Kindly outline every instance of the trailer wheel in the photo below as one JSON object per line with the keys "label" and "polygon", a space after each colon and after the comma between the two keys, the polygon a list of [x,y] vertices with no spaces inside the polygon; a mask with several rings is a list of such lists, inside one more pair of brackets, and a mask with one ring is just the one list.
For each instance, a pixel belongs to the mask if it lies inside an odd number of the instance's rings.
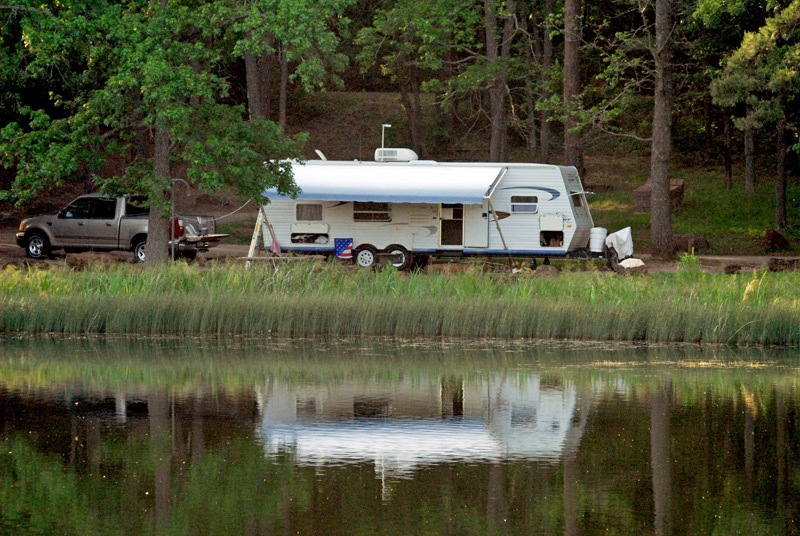
{"label": "trailer wheel", "polygon": [[363,245],[356,248],[354,256],[355,265],[366,268],[373,267],[377,261],[377,251],[372,245]]}
{"label": "trailer wheel", "polygon": [[430,258],[428,255],[413,255],[411,263],[411,269],[417,271],[425,269],[429,262]]}
{"label": "trailer wheel", "polygon": [[394,244],[387,247],[384,251],[384,253],[391,255],[393,259],[389,262],[398,270],[407,270],[411,264],[411,260],[412,256],[407,249],[400,245]]}

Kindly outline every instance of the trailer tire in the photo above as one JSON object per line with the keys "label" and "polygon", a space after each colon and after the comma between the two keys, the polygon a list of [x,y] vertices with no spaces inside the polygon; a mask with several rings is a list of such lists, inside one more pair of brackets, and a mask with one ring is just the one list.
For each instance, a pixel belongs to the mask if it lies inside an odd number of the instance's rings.
{"label": "trailer tire", "polygon": [[431,258],[427,255],[413,255],[411,262],[411,269],[416,271],[423,270],[426,268]]}
{"label": "trailer tire", "polygon": [[388,261],[399,271],[407,270],[411,264],[412,256],[408,250],[402,246],[397,244],[392,244],[385,249],[383,253],[390,254],[398,260],[396,261]]}
{"label": "trailer tire", "polygon": [[360,267],[367,268],[374,267],[377,262],[377,249],[370,245],[362,245],[355,249],[354,256],[353,256],[355,264]]}

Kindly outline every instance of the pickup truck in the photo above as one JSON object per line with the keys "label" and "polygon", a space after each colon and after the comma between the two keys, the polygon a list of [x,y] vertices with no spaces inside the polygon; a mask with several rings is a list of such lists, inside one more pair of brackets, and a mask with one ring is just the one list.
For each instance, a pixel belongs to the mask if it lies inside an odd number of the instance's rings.
{"label": "pickup truck", "polygon": [[[116,198],[107,197],[100,194],[87,194],[77,198],[66,207],[54,214],[34,217],[23,220],[16,235],[16,243],[24,249],[30,258],[39,259],[49,255],[54,250],[62,249],[67,252],[94,250],[104,251],[121,250],[132,251],[137,261],[144,261],[148,229],[149,209],[142,207],[143,198],[127,196]],[[213,216],[178,216],[173,220],[175,253],[190,260],[194,259],[199,251],[207,251],[228,234],[215,234],[216,226]]]}

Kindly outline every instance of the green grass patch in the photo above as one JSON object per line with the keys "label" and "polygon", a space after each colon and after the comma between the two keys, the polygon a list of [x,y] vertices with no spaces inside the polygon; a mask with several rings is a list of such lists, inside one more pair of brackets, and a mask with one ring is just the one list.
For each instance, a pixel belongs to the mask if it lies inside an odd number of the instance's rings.
{"label": "green grass patch", "polygon": [[[685,180],[684,206],[673,212],[672,219],[673,230],[676,234],[691,233],[703,235],[709,240],[710,247],[702,253],[738,255],[756,255],[765,253],[762,242],[766,230],[774,227],[775,201],[775,187],[772,181],[758,183],[755,196],[745,194],[743,180],[738,176],[734,176],[733,188],[729,190],[725,185],[723,171],[717,168],[707,169],[697,167],[675,170],[672,178]],[[640,185],[637,181],[630,185],[630,189],[602,192],[588,198],[595,225],[608,228],[610,233],[630,225],[633,229],[635,248],[641,250],[650,246],[650,214],[633,213],[632,190]],[[800,206],[792,200],[800,199],[800,184],[791,180],[788,185],[788,219],[789,223],[800,221]],[[796,245],[800,230],[791,226],[786,234]],[[796,246],[784,253],[799,253],[800,249]]]}
{"label": "green grass patch", "polygon": [[277,269],[261,267],[247,271],[241,266],[218,265],[204,271],[184,263],[154,271],[124,265],[110,270],[92,269],[83,271],[7,269],[0,273],[0,333],[127,334],[182,336],[227,335],[334,338],[371,336],[597,340],[782,345],[798,345],[800,336],[800,278],[793,274],[754,273],[729,276],[681,269],[677,274],[655,274],[645,278],[622,278],[606,272],[564,273],[558,278],[482,273],[477,269],[458,274],[401,274],[392,269],[377,271],[349,269],[334,263],[304,263]]}

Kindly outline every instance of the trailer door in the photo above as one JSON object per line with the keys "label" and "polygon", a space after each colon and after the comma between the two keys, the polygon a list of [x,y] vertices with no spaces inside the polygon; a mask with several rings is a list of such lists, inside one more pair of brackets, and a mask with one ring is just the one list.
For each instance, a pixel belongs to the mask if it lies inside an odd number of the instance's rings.
{"label": "trailer door", "polygon": [[460,204],[440,204],[439,208],[440,218],[440,247],[450,249],[463,248],[464,240],[464,205]]}
{"label": "trailer door", "polygon": [[468,248],[488,248],[488,243],[489,223],[487,202],[484,200],[483,205],[464,205],[464,245]]}

